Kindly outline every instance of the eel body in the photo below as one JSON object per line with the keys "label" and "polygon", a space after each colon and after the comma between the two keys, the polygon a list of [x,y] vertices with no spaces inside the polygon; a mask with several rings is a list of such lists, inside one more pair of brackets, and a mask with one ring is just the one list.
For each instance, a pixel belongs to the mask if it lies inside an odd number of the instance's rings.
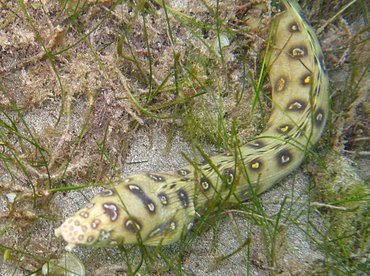
{"label": "eel body", "polygon": [[273,37],[273,44],[267,68],[272,89],[272,112],[265,131],[241,147],[236,156],[226,154],[214,156],[199,166],[190,165],[172,172],[162,173],[144,173],[130,176],[94,197],[88,205],[66,220],[55,232],[56,236],[61,236],[68,244],[66,248],[68,251],[77,245],[105,246],[118,244],[139,243],[152,246],[164,245],[176,242],[191,227],[196,213],[201,213],[210,204],[224,200],[232,203],[244,201],[251,197],[252,190],[257,194],[265,191],[282,178],[290,173],[300,165],[305,156],[322,134],[328,115],[328,77],[324,63],[323,54],[316,35],[305,19],[296,0],[280,0],[273,4],[275,31]]}

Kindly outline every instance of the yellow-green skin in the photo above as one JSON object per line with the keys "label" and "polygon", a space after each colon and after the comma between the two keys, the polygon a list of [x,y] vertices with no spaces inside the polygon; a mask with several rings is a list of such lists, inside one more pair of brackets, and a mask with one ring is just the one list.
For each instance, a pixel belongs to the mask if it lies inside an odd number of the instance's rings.
{"label": "yellow-green skin", "polygon": [[164,245],[176,242],[191,227],[196,211],[201,214],[207,204],[224,200],[231,202],[239,202],[248,199],[252,188],[258,193],[264,192],[279,180],[290,173],[301,164],[307,152],[320,137],[325,125],[329,110],[328,105],[328,78],[319,42],[313,30],[305,20],[297,3],[291,0],[283,0],[273,6],[276,29],[268,69],[272,90],[273,110],[265,131],[250,142],[241,147],[238,156],[218,155],[196,168],[190,165],[173,172],[163,173],[145,173],[131,176],[93,198],[88,206],[66,220],[55,232],[56,236],[62,236],[68,244],[66,249],[70,250],[78,244],[101,246],[119,244],[140,243],[153,246]]}

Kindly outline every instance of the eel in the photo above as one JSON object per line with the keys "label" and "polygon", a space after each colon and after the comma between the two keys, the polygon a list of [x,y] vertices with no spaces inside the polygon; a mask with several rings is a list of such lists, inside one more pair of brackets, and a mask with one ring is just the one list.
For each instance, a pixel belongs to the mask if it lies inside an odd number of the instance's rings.
{"label": "eel", "polygon": [[168,245],[177,241],[192,227],[195,215],[204,213],[208,206],[224,201],[232,203],[247,201],[254,194],[260,194],[298,167],[322,134],[329,114],[328,77],[322,51],[316,34],[303,15],[299,5],[295,0],[281,0],[272,2],[273,22],[276,27],[273,37],[267,69],[272,91],[272,107],[271,116],[264,131],[239,148],[236,154],[221,154],[209,158],[200,165],[191,164],[171,172],[142,173],[125,178],[94,197],[86,207],[78,211],[55,230],[55,236],[61,236],[67,243],[66,250],[72,250],[76,245],[105,246],[123,244],[140,244],[152,246]]}

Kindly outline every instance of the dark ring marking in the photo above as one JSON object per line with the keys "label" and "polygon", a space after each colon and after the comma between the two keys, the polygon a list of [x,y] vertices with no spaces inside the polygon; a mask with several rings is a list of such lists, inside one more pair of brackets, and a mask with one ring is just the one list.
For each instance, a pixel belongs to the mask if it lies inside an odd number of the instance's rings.
{"label": "dark ring marking", "polygon": [[188,175],[190,172],[189,170],[185,169],[179,169],[177,172],[179,175],[184,176]]}
{"label": "dark ring marking", "polygon": [[305,109],[306,105],[304,101],[300,100],[294,100],[289,103],[288,104],[287,109],[288,111],[299,112]]}
{"label": "dark ring marking", "polygon": [[179,189],[177,192],[178,197],[180,201],[181,202],[183,207],[186,208],[189,206],[189,201],[187,193],[183,189]]}
{"label": "dark ring marking", "polygon": [[94,237],[93,236],[89,236],[87,239],[87,243],[92,243],[94,241]]}
{"label": "dark ring marking", "polygon": [[299,46],[295,47],[292,47],[289,51],[289,55],[294,59],[300,59],[306,56],[307,56],[308,51],[306,46]]}
{"label": "dark ring marking", "polygon": [[210,166],[206,166],[208,167],[203,167],[202,170],[208,172],[210,172],[214,169]]}
{"label": "dark ring marking", "polygon": [[102,230],[101,229],[98,239],[100,241],[106,241],[110,239],[111,233],[110,231]]}
{"label": "dark ring marking", "polygon": [[322,108],[318,108],[316,112],[315,113],[314,118],[314,122],[316,127],[321,127],[324,121],[324,113]]}
{"label": "dark ring marking", "polygon": [[310,85],[312,81],[312,74],[305,74],[301,79],[301,84],[304,86]]}
{"label": "dark ring marking", "polygon": [[172,221],[168,222],[167,222],[160,225],[155,228],[149,233],[148,237],[151,238],[158,236],[159,236],[164,233],[168,232],[170,230],[174,231],[175,229],[176,231],[176,223]]}
{"label": "dark ring marking", "polygon": [[227,177],[226,178],[227,184],[232,184],[234,180],[234,170],[231,168],[226,168],[223,172],[223,176]]}
{"label": "dark ring marking", "polygon": [[286,125],[282,125],[277,128],[277,131],[282,134],[287,134],[292,128],[292,126],[288,124],[284,124]]}
{"label": "dark ring marking", "polygon": [[159,192],[161,193],[157,193],[159,194],[157,195],[161,202],[163,206],[167,206],[169,202],[167,195],[163,192]]}
{"label": "dark ring marking", "polygon": [[156,204],[155,206],[154,202],[149,203],[147,205],[147,209],[150,211],[148,212],[155,213],[156,208]]}
{"label": "dark ring marking", "polygon": [[133,218],[129,219],[127,219],[124,224],[124,225],[127,230],[133,234],[134,234],[138,231],[141,231],[142,227],[142,225],[137,219]]}
{"label": "dark ring marking", "polygon": [[257,172],[261,170],[262,169],[262,165],[263,165],[262,161],[259,161],[261,160],[257,158],[253,160],[249,163],[250,170],[251,169],[253,171]]}
{"label": "dark ring marking", "polygon": [[288,28],[289,32],[294,33],[300,32],[300,30],[299,25],[295,22],[291,22],[293,23],[290,23]]}
{"label": "dark ring marking", "polygon": [[145,206],[148,211],[152,214],[154,214],[156,210],[156,208],[155,204],[145,193],[140,187],[134,184],[133,184],[126,185],[130,191],[140,199]]}
{"label": "dark ring marking", "polygon": [[148,173],[147,176],[153,180],[157,182],[164,182],[167,180],[162,176],[150,173]]}
{"label": "dark ring marking", "polygon": [[275,83],[274,87],[275,91],[280,92],[284,91],[286,88],[288,84],[288,82],[286,77],[280,77]]}
{"label": "dark ring marking", "polygon": [[284,12],[286,9],[285,5],[284,5],[281,3],[276,3],[272,5],[272,13],[273,15]]}
{"label": "dark ring marking", "polygon": [[162,229],[159,227],[154,229],[148,234],[148,238],[152,238],[158,236],[162,234]]}
{"label": "dark ring marking", "polygon": [[284,149],[279,152],[277,156],[278,165],[281,167],[283,167],[289,164],[292,160],[292,155],[290,151],[288,149]]}
{"label": "dark ring marking", "polygon": [[200,184],[202,191],[206,192],[210,189],[211,185],[207,178],[205,177],[201,177],[200,182]]}
{"label": "dark ring marking", "polygon": [[103,206],[104,212],[110,219],[113,222],[117,220],[119,216],[119,210],[116,204],[112,203],[108,202],[110,203],[105,203],[101,206]]}
{"label": "dark ring marking", "polygon": [[133,192],[133,193],[142,192],[141,188],[139,186],[132,184],[130,184],[127,186],[129,190]]}
{"label": "dark ring marking", "polygon": [[99,193],[100,196],[105,197],[113,196],[115,193],[113,189],[106,189]]}
{"label": "dark ring marking", "polygon": [[248,143],[247,142],[247,146],[254,148],[262,148],[266,146],[266,144],[264,142],[257,140],[256,141],[252,141]]}
{"label": "dark ring marking", "polygon": [[198,165],[203,166],[207,164],[208,164],[206,160],[202,160],[204,161],[200,162],[201,163]]}
{"label": "dark ring marking", "polygon": [[91,223],[91,228],[93,229],[97,229],[101,223],[101,220],[99,219],[94,219]]}

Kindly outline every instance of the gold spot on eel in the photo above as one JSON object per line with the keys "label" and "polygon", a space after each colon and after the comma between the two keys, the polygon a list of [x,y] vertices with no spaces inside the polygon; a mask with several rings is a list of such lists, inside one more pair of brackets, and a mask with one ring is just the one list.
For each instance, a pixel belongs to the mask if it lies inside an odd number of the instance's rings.
{"label": "gold spot on eel", "polygon": [[241,158],[235,164],[235,157],[228,155],[218,155],[211,158],[212,167],[207,162],[196,169],[190,165],[169,173],[146,173],[130,176],[108,190],[94,197],[89,205],[65,221],[55,232],[56,236],[61,236],[68,244],[66,249],[70,250],[77,245],[105,246],[119,244],[139,243],[154,246],[170,244],[177,241],[191,227],[196,212],[201,214],[206,204],[223,200],[234,202],[248,199],[250,187],[254,187],[258,193],[264,192],[279,180],[286,176],[299,166],[304,158],[306,150],[313,146],[322,134],[328,115],[328,77],[323,59],[323,54],[314,30],[303,17],[301,9],[295,0],[282,0],[272,6],[274,15],[273,23],[277,26],[274,36],[268,68],[269,77],[272,84],[272,96],[273,110],[266,130],[251,141],[240,148]]}

